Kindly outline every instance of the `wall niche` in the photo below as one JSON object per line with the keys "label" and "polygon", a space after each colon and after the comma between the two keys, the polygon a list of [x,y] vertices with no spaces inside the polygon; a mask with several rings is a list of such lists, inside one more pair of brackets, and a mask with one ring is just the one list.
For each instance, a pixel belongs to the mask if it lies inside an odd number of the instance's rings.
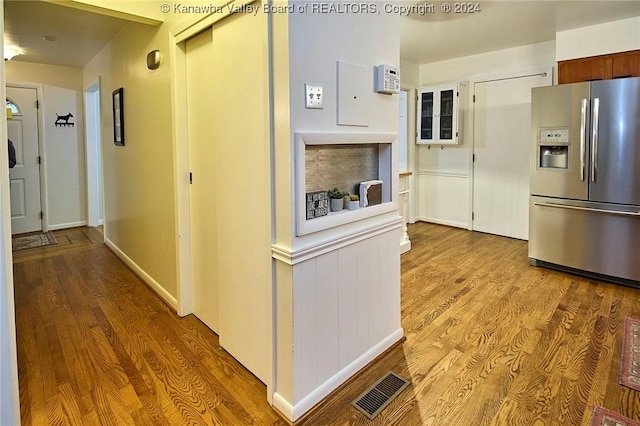
{"label": "wall niche", "polygon": [[[397,135],[390,133],[297,133],[295,145],[296,201],[297,235],[301,236],[358,221],[377,215],[387,213],[397,209],[397,202],[392,195],[398,193],[391,188],[397,184],[392,178],[394,155]],[[374,180],[382,181],[382,203],[350,211],[329,213],[324,216],[307,218],[307,194],[329,190],[335,188],[350,194],[359,194],[360,183]]]}

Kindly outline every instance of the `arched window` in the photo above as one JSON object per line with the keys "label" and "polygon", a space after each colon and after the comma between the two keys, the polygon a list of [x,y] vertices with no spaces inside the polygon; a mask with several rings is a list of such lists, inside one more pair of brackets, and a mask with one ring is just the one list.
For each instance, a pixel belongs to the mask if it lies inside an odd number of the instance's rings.
{"label": "arched window", "polygon": [[22,114],[19,108],[15,102],[8,98],[6,98],[6,109],[10,109],[13,116],[17,116],[15,115],[21,116]]}

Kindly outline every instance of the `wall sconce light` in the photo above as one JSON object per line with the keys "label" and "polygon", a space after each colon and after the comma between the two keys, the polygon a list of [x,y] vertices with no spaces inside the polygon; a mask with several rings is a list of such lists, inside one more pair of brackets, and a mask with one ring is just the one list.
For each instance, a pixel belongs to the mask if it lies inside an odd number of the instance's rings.
{"label": "wall sconce light", "polygon": [[4,49],[4,57],[5,61],[10,60],[14,57],[21,54],[21,50],[17,47],[9,46],[5,46]]}
{"label": "wall sconce light", "polygon": [[161,54],[159,50],[154,50],[150,52],[149,52],[147,56],[147,65],[148,69],[153,70],[154,70],[160,67]]}

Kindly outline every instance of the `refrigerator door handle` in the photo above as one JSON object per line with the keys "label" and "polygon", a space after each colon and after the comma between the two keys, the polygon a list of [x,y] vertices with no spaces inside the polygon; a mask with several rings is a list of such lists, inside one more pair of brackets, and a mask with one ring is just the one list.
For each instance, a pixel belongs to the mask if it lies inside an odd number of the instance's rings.
{"label": "refrigerator door handle", "polygon": [[615,215],[624,216],[640,217],[640,211],[622,211],[605,209],[601,209],[568,205],[564,204],[551,203],[543,202],[535,202],[534,205],[536,206],[558,208],[573,210],[576,210]]}
{"label": "refrigerator door handle", "polygon": [[587,122],[586,124],[587,116],[587,99],[583,98],[581,102],[581,113],[580,136],[580,160],[581,180],[584,181],[585,180],[586,150],[586,142]]}
{"label": "refrigerator door handle", "polygon": [[599,119],[599,98],[594,98],[593,101],[592,124],[592,139],[591,162],[591,178],[592,182],[597,182],[597,178],[598,168],[597,164],[598,160],[598,141]]}

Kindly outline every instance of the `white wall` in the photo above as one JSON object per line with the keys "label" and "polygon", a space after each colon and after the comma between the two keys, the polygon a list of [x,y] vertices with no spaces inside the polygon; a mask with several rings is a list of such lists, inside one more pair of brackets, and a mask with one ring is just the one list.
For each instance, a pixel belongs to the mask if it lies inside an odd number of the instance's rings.
{"label": "white wall", "polygon": [[[44,152],[39,153],[43,157],[46,188],[46,196],[44,208],[46,223],[49,229],[61,229],[86,224],[86,177],[82,101],[82,71],[77,68],[37,64],[15,61],[5,62],[7,82],[11,84],[24,84],[43,87],[42,100],[42,114],[45,122],[41,123]],[[56,113],[60,115],[72,113],[74,117],[70,120],[75,126],[64,127],[55,126]]]}
{"label": "white wall", "polygon": [[[401,221],[397,208],[377,216],[296,237],[294,144],[296,132],[379,133],[398,133],[399,100],[397,95],[374,94],[373,85],[374,66],[384,64],[399,67],[399,31],[397,19],[372,13],[327,14],[315,13],[292,13],[286,23],[277,22],[274,42],[275,68],[274,80],[275,142],[275,202],[291,203],[287,211],[276,208],[276,239],[273,250],[276,261],[276,376],[274,405],[290,419],[295,420],[402,336],[400,320],[400,262],[399,247]],[[337,124],[338,83],[337,61],[364,67],[364,78],[368,79],[366,126],[346,126]],[[321,84],[324,89],[324,110],[305,109],[304,83]],[[397,201],[398,162],[392,166],[391,183]],[[285,88],[281,78],[289,70]],[[284,42],[288,45],[288,52],[281,51]],[[397,143],[393,143],[394,156],[397,156]],[[283,24],[288,26],[288,34],[284,34]]]}
{"label": "white wall", "polygon": [[445,146],[443,150],[438,146],[429,147],[422,145],[416,147],[416,169],[414,173],[414,183],[413,198],[416,208],[416,219],[466,228],[470,228],[471,164],[473,126],[472,118],[473,100],[473,81],[479,81],[485,78],[504,76],[536,69],[555,66],[555,42],[551,41],[427,64],[420,65],[420,87],[458,81],[469,82],[468,91],[467,108],[464,112],[464,121],[463,140],[459,146]]}
{"label": "white wall", "polygon": [[[77,226],[86,225],[86,175],[82,104],[80,100],[83,92],[52,86],[45,86],[43,96],[43,136],[45,156],[44,169],[46,175],[47,189],[46,210],[49,229],[59,229]],[[55,126],[57,115],[65,115],[70,113],[74,116],[68,121],[75,126]]]}
{"label": "white wall", "polygon": [[[289,22],[290,42],[289,46],[290,70],[290,116],[292,140],[295,132],[342,132],[349,133],[398,132],[399,114],[399,96],[374,93],[373,88],[374,67],[379,64],[386,64],[399,67],[399,33],[397,18],[383,14],[379,15],[366,13],[338,15],[338,14],[296,13],[291,15]],[[337,112],[338,89],[337,66],[338,61],[365,67],[369,70],[370,85],[369,98],[365,105],[369,109],[367,126],[346,126],[337,124]],[[314,83],[324,85],[324,109],[305,109],[304,83]],[[303,246],[323,237],[315,235],[311,238],[303,237],[294,238],[293,246]],[[397,187],[397,172],[395,178]]]}
{"label": "white wall", "polygon": [[[15,317],[12,255],[11,250],[11,233],[8,156],[7,141],[7,121],[3,118],[0,122],[0,170],[0,219],[1,223],[0,242],[0,378],[0,425],[20,425],[19,395]],[[5,84],[5,67],[0,67],[0,93],[3,99],[6,97]],[[0,0],[0,29],[4,30],[3,7],[3,1]],[[4,50],[4,42],[0,39],[0,50]]]}
{"label": "white wall", "polygon": [[636,17],[602,24],[562,31],[556,33],[556,60],[560,61],[572,59],[640,49],[640,17]]}

